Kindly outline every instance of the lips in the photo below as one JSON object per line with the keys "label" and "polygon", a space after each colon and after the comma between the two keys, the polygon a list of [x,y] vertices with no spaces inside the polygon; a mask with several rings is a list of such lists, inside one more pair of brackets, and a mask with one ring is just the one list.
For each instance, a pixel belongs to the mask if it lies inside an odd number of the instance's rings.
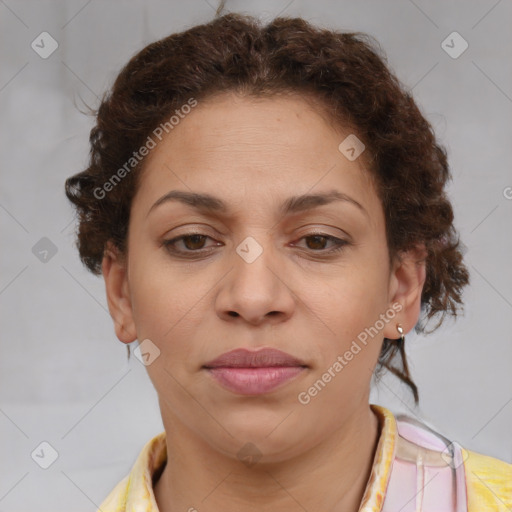
{"label": "lips", "polygon": [[276,367],[306,366],[304,362],[284,352],[274,349],[267,348],[256,351],[252,351],[245,349],[236,349],[226,353],[203,365],[207,368],[229,367],[238,368]]}
{"label": "lips", "polygon": [[308,366],[299,359],[284,352],[274,349],[266,348],[256,351],[252,351],[245,349],[237,349],[226,353],[204,365],[204,369],[223,387],[234,393],[245,395],[256,395],[270,392],[302,373]]}

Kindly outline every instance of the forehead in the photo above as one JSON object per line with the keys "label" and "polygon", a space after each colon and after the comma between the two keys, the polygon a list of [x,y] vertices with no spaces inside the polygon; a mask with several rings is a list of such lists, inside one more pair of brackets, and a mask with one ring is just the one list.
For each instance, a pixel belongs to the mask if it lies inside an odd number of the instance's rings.
{"label": "forehead", "polygon": [[350,130],[335,127],[317,105],[307,98],[296,95],[265,98],[241,97],[231,93],[213,97],[201,102],[175,126],[150,153],[146,160],[139,192],[148,201],[155,201],[170,188],[201,192],[214,192],[225,197],[239,198],[244,205],[249,196],[270,195],[280,197],[334,189],[358,197],[361,202],[370,202],[376,199],[371,178],[364,166],[362,158],[350,161],[338,149],[341,142],[350,134]]}
{"label": "forehead", "polygon": [[265,150],[261,157],[271,158],[274,153],[292,158],[294,151],[304,157],[306,152],[313,158],[329,149],[336,148],[345,132],[328,121],[319,102],[312,103],[311,97],[294,94],[274,96],[266,98],[258,98],[251,96],[240,96],[233,93],[225,93],[200,101],[193,111],[185,117],[169,135],[166,145],[168,149],[185,148],[196,149],[186,153],[189,158],[200,156],[209,151],[215,150],[219,157],[224,153],[238,152],[247,155]]}

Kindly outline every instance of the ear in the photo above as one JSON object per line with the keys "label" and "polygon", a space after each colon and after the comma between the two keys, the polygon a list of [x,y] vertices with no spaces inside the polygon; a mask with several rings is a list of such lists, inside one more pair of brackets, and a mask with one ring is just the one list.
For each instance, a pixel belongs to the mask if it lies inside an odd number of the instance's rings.
{"label": "ear", "polygon": [[396,315],[394,321],[387,324],[383,332],[385,337],[391,339],[398,339],[399,335],[396,329],[396,324],[401,324],[405,334],[414,328],[419,318],[421,305],[421,297],[426,276],[426,263],[427,251],[423,243],[412,249],[400,253],[394,261],[389,283],[390,297],[390,304],[398,303],[403,307]]}
{"label": "ear", "polygon": [[119,340],[124,343],[131,343],[137,338],[135,324],[133,318],[127,271],[127,265],[125,259],[120,256],[118,250],[109,243],[108,248],[105,250],[102,262],[102,272],[105,282],[108,307],[113,320],[116,334]]}

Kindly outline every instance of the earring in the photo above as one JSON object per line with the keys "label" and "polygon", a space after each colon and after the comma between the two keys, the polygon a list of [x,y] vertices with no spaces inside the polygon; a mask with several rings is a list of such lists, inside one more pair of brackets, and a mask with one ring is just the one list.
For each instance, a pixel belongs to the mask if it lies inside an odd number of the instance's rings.
{"label": "earring", "polygon": [[402,344],[405,342],[405,337],[403,331],[402,325],[401,324],[397,324],[396,329],[397,327],[397,330],[400,335],[399,343]]}

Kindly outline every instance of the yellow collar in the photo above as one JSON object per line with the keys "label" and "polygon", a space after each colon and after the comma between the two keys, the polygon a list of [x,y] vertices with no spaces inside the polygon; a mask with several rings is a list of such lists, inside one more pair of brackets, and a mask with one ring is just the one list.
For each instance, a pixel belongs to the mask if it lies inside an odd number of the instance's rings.
{"label": "yellow collar", "polygon": [[381,406],[371,404],[370,407],[377,417],[380,425],[380,435],[375,454],[372,469],[360,507],[360,512],[381,512],[391,471],[392,464],[395,456],[396,446],[398,432],[395,418],[391,411]]}

